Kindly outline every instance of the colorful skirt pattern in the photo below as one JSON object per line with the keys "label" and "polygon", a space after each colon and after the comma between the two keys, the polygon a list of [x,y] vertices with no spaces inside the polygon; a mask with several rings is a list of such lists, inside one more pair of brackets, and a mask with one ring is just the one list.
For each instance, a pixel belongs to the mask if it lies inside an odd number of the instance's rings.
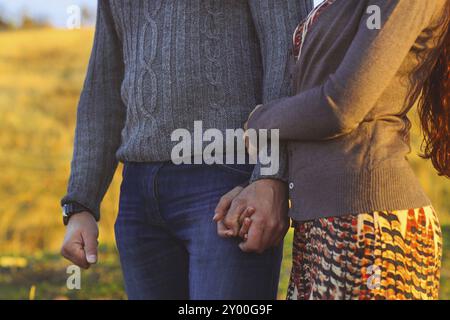
{"label": "colorful skirt pattern", "polygon": [[291,300],[315,299],[357,299],[361,300],[384,299],[438,299],[442,250],[442,236],[439,222],[432,207],[392,212],[378,212],[333,218],[324,218],[311,221],[294,223],[293,264],[287,298]]}

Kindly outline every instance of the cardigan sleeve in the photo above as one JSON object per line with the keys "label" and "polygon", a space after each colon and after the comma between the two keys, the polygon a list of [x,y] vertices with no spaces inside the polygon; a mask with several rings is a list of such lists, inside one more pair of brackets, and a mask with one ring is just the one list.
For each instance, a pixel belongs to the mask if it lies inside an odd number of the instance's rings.
{"label": "cardigan sleeve", "polygon": [[109,1],[99,0],[98,4],[96,28],[93,47],[87,73],[77,109],[77,119],[71,172],[66,196],[62,199],[61,203],[77,202],[90,210],[98,221],[100,217],[100,204],[110,184],[118,164],[115,154],[121,143],[121,132],[124,125],[125,115],[125,109],[120,94],[120,89],[123,78],[124,68],[121,43],[115,28]]}
{"label": "cardigan sleeve", "polygon": [[[261,103],[267,103],[273,100],[290,95],[290,83],[288,65],[289,53],[292,43],[292,35],[296,26],[308,13],[312,6],[312,0],[290,0],[282,1],[260,0],[248,0],[249,5],[253,20],[259,40],[263,65],[263,86]],[[267,178],[286,180],[287,170],[287,154],[285,146],[282,142],[279,147],[279,169],[277,173],[273,175],[261,175],[261,163],[257,164],[252,177],[252,181]]]}
{"label": "cardigan sleeve", "polygon": [[323,84],[293,96],[274,101],[257,110],[251,117],[248,124],[249,128],[260,129],[279,129],[281,140],[306,140],[310,141],[331,139],[348,134],[357,128],[374,106],[397,72],[420,34],[429,23],[435,11],[435,1],[411,0],[367,0],[368,5],[380,8],[382,23],[381,28],[372,30],[367,27],[367,20],[370,14],[365,14],[362,19],[357,33],[342,62],[334,74],[331,74]]}

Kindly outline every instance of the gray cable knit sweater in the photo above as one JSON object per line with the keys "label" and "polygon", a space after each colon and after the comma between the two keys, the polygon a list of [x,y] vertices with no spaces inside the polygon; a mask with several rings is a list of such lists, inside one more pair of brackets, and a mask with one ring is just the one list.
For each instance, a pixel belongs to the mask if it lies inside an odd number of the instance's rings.
{"label": "gray cable knit sweater", "polygon": [[174,144],[170,138],[172,132],[180,127],[193,131],[194,121],[203,120],[203,128],[215,128],[220,130],[241,128],[247,117],[256,105],[288,95],[289,80],[286,65],[292,33],[297,24],[312,9],[312,0],[226,0],[191,0],[187,1],[167,0],[135,0],[131,1],[101,0],[98,4],[98,12],[95,39],[88,70],[78,109],[74,151],[67,195],[62,199],[63,203],[75,201],[90,209],[99,220],[100,203],[109,186],[119,161],[149,162],[170,160],[171,151]]}

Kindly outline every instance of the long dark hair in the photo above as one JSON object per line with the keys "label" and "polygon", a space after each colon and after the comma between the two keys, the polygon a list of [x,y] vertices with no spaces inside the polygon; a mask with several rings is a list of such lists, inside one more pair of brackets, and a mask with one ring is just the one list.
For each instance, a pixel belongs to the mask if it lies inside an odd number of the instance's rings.
{"label": "long dark hair", "polygon": [[445,11],[439,24],[436,28],[440,31],[438,46],[432,50],[434,52],[428,52],[423,63],[418,68],[418,73],[415,73],[416,80],[426,74],[425,80],[415,93],[416,100],[420,96],[418,104],[418,108],[424,139],[422,146],[422,157],[430,160],[440,175],[450,178],[450,29],[450,0],[446,0]]}

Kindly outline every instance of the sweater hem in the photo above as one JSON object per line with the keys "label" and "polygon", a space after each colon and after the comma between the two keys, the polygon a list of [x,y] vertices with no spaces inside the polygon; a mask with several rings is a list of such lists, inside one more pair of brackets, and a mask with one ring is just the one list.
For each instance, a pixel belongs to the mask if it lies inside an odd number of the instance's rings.
{"label": "sweater hem", "polygon": [[381,211],[393,211],[425,207],[430,206],[431,202],[424,192],[409,165],[399,167],[385,166],[370,171],[365,169],[359,172],[351,170],[337,172],[337,168],[312,168],[302,170],[295,175],[295,179],[290,178],[298,184],[290,183],[290,192],[291,206],[289,213],[290,217],[297,221],[305,221],[328,217],[334,217]]}

